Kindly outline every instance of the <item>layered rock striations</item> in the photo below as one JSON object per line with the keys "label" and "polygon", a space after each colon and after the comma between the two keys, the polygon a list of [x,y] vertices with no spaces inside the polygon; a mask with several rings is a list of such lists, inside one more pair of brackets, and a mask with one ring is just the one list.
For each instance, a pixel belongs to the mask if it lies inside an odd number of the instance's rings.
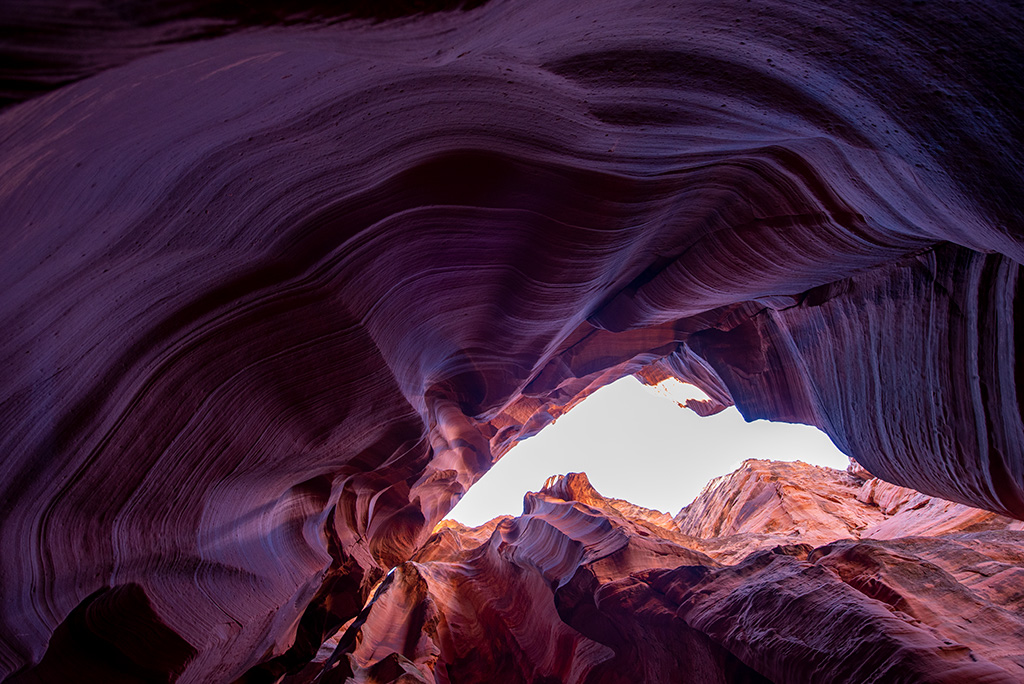
{"label": "layered rock striations", "polygon": [[[684,529],[696,530],[707,518],[700,506],[709,491],[718,491],[729,500],[730,538],[703,540],[681,534],[669,520],[663,527],[644,514],[634,518],[616,501],[599,496],[581,473],[550,479],[541,492],[527,495],[522,517],[497,519],[475,530],[451,523],[441,527],[413,560],[394,569],[367,607],[365,620],[349,627],[318,681],[489,682],[493,681],[644,682],[1016,682],[1024,675],[1024,536],[1019,520],[987,520],[988,531],[970,531],[988,512],[932,509],[933,534],[882,540],[863,537],[873,527],[845,527],[870,517],[898,523],[921,508],[884,511],[860,500],[845,473],[801,464],[748,461],[736,472],[715,482],[680,516]],[[776,505],[764,506],[765,488],[779,483],[780,472],[790,476],[785,487],[775,490]],[[755,520],[742,520],[752,505],[767,511]],[[722,543],[731,545],[733,555],[722,553]]]}
{"label": "layered rock striations", "polygon": [[[604,499],[581,473],[550,479],[542,491],[526,495],[523,516],[499,519],[473,531],[454,525],[444,525],[412,560],[395,569],[392,581],[369,609],[366,626],[381,612],[380,624],[387,624],[387,634],[381,639],[370,627],[355,625],[348,641],[354,645],[348,653],[335,653],[322,682],[367,681],[388,663],[417,663],[417,680],[462,682],[519,681],[579,682],[601,680],[621,658],[608,639],[600,639],[561,617],[569,600],[574,602],[579,594],[637,571],[682,566],[718,567],[719,563],[685,543],[689,541],[671,527],[671,518],[664,517],[665,528],[643,515],[633,518],[620,512],[623,501]],[[726,662],[737,671],[746,669],[727,653],[707,645],[712,662]],[[421,615],[431,616],[420,630]],[[489,530],[491,535],[482,541],[480,532]]]}
{"label": "layered rock striations", "polygon": [[784,462],[749,459],[733,472],[710,481],[692,503],[682,509],[674,518],[675,524],[686,534],[705,539],[720,538],[741,534],[781,535],[813,544],[822,543],[840,538],[860,536],[862,531],[885,520],[885,514],[878,507],[857,498],[866,481],[846,472],[797,462]]}
{"label": "layered rock striations", "polygon": [[451,3],[387,3],[395,20],[376,22],[364,3],[253,5],[213,2],[110,3],[9,0],[1,5],[0,180],[0,677],[17,681],[138,678],[142,660],[159,679],[199,682],[275,678],[313,658],[324,637],[355,617],[389,569],[409,560],[468,487],[516,442],[535,433],[597,388],[631,372],[693,381],[712,398],[694,408],[707,414],[734,403],[745,416],[812,423],[885,481],[1014,518],[1024,519],[1024,426],[1021,415],[1021,176],[1024,22],[1013,2],[785,2],[488,2],[472,9],[419,14]]}
{"label": "layered rock striations", "polygon": [[887,539],[997,530],[1024,531],[1024,522],[933,497],[874,478],[856,463],[845,471],[793,462],[784,462],[749,459],[734,472],[710,481],[695,500],[675,516],[674,523],[682,533],[705,540],[704,550],[718,559],[738,559],[755,549],[795,543],[818,545],[844,538],[861,539]]}

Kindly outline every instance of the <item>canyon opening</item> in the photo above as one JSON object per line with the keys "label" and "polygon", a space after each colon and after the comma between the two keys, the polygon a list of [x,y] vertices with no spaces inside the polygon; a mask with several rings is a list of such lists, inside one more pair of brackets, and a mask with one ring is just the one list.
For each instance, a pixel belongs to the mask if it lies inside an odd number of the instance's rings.
{"label": "canyon opening", "polygon": [[[524,493],[539,489],[549,476],[582,471],[601,494],[674,515],[697,496],[709,481],[734,471],[747,459],[800,462],[844,470],[849,461],[822,432],[810,426],[757,421],[748,424],[734,407],[723,407],[715,415],[702,415],[684,407],[689,400],[706,414],[709,397],[697,388],[670,378],[650,387],[633,377],[625,377],[601,388],[535,436],[518,443],[475,484],[446,517],[475,527],[501,515],[516,515],[521,512]],[[652,472],[660,473],[658,478],[650,478]]]}
{"label": "canyon opening", "polygon": [[[0,4],[0,563],[0,680],[5,682],[474,683],[1017,683],[1024,681],[1024,203],[1024,10],[1013,0],[718,0],[537,0],[237,3],[208,0],[6,0]],[[832,468],[745,459],[685,506],[640,503],[574,470],[534,484],[510,516],[476,527],[441,522],[497,462],[571,420],[606,387],[634,375],[647,385],[680,381],[703,391],[688,407],[709,422],[736,411],[747,420],[813,426],[856,463]],[[650,465],[640,475],[659,484],[679,476]]]}

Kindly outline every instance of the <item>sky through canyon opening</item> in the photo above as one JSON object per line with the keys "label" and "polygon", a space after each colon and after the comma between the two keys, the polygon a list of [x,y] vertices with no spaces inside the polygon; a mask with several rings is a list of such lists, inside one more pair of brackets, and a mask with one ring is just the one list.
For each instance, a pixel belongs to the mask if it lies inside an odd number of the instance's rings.
{"label": "sky through canyon opening", "polygon": [[691,502],[711,479],[733,472],[746,459],[754,458],[781,461],[797,461],[840,469],[846,468],[848,459],[823,432],[812,426],[759,420],[747,423],[734,406],[705,418],[679,405],[690,398],[707,399],[705,393],[693,386],[671,378],[651,388],[630,375],[603,387],[536,435],[517,444],[471,488],[446,518],[474,527],[502,515],[520,516],[525,493],[540,490],[549,476],[583,471],[600,494],[673,515]]}

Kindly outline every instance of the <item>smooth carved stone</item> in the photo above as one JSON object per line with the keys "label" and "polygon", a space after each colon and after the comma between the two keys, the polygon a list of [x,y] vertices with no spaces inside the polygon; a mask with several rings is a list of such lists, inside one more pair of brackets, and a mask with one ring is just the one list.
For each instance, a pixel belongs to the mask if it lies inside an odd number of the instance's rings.
{"label": "smooth carved stone", "polygon": [[517,518],[500,518],[474,529],[448,524],[441,527],[412,561],[393,570],[366,613],[367,619],[350,627],[352,634],[326,667],[323,682],[366,681],[430,681],[453,682],[530,681],[571,682],[595,681],[600,665],[615,657],[612,649],[589,638],[559,617],[561,589],[578,582],[582,573],[595,582],[608,582],[651,567],[675,567],[681,564],[719,566],[710,557],[682,545],[682,536],[647,519],[651,512],[636,506],[642,516],[633,520],[621,510],[626,502],[602,498],[581,472],[549,479],[542,491],[526,495],[524,514]]}
{"label": "smooth carved stone", "polygon": [[[954,525],[972,522],[955,513],[936,527],[942,537],[835,541],[817,548],[803,541],[844,527],[859,508],[857,481],[843,472],[803,464],[751,461],[716,484],[751,482],[753,472],[775,483],[787,469],[795,485],[781,490],[779,508],[796,511],[813,495],[833,503],[829,509],[774,520],[778,537],[752,532],[754,519],[740,538],[750,542],[746,556],[726,567],[695,549],[717,541],[692,539],[663,529],[657,545],[661,557],[646,553],[653,526],[645,513],[634,519],[618,500],[602,498],[581,472],[550,478],[541,492],[528,494],[522,517],[497,519],[475,529],[447,523],[433,536],[415,560],[397,568],[365,612],[368,617],[348,630],[321,681],[428,682],[534,681],[748,683],[909,681],[1010,683],[1024,674],[1024,597],[1018,588],[1024,577],[1024,532],[1002,531],[962,533]],[[763,497],[749,486],[724,499],[740,510]],[[769,545],[785,537],[792,543]]]}
{"label": "smooth carved stone", "polygon": [[908,614],[911,623],[926,626],[942,638],[946,651],[968,650],[1002,668],[1012,676],[1024,677],[1024,596],[1019,589],[1024,576],[1024,534],[991,531],[929,538],[920,537],[864,542],[840,541],[816,550],[811,557],[816,563],[833,571],[846,583],[868,596],[887,604],[901,617]]}
{"label": "smooth carved stone", "polygon": [[[1024,242],[1021,197],[1024,25],[1013,3],[942,0],[912,6],[887,0],[815,3],[683,2],[489,2],[465,11],[419,13],[451,2],[331,3],[122,2],[6,0],[0,6],[0,168],[0,574],[0,677],[74,666],[80,647],[56,635],[99,590],[142,586],[152,629],[176,634],[159,657],[160,677],[189,683],[274,677],[300,667],[327,634],[354,617],[384,573],[414,556],[452,506],[502,455],[605,384],[637,371],[694,381],[713,399],[693,407],[706,414],[734,404],[745,416],[816,424],[877,477],[932,495],[1024,520],[1024,423],[1020,412]],[[623,568],[659,555],[660,525],[630,523],[604,541],[622,545]],[[584,530],[608,513],[572,512],[538,496],[538,515],[551,506]],[[554,556],[536,562],[553,578],[576,564]],[[533,534],[571,545],[537,518]]]}

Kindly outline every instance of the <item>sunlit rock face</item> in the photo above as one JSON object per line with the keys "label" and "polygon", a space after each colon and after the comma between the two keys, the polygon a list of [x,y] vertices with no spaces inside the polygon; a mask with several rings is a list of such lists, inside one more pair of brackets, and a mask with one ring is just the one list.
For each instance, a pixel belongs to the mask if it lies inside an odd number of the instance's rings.
{"label": "sunlit rock face", "polygon": [[[615,647],[563,617],[567,599],[575,604],[581,591],[591,596],[595,587],[652,568],[720,567],[716,561],[687,544],[666,515],[662,520],[666,528],[651,520],[657,513],[634,507],[642,514],[634,519],[620,512],[624,502],[602,498],[582,473],[551,479],[541,492],[526,495],[522,517],[502,518],[470,531],[457,525],[443,525],[411,562],[405,563],[381,587],[364,623],[350,628],[355,633],[341,639],[355,645],[348,654],[336,653],[324,679],[329,682],[366,681],[393,661],[416,666],[417,681],[488,682],[539,681],[564,682],[605,681],[610,673],[625,676]],[[703,643],[695,650],[720,668],[747,669],[725,651]],[[670,674],[683,671],[677,667],[664,670],[665,677],[631,681],[674,681]],[[681,644],[666,642],[660,648],[677,651]],[[683,649],[677,656],[694,668]]]}
{"label": "sunlit rock face", "polygon": [[[1020,408],[1022,123],[1021,12],[1010,2],[785,2],[490,2],[469,11],[442,11],[385,22],[341,17],[337,8],[291,2],[254,15],[229,3],[71,3],[12,0],[0,3],[3,109],[0,113],[0,403],[0,677],[130,679],[142,669],[185,682],[273,679],[313,658],[324,636],[355,616],[387,570],[410,559],[442,516],[497,458],[596,389],[629,372],[693,381],[712,398],[694,408],[707,414],[733,403],[747,416],[814,423],[881,479],[1001,514],[1024,519],[1024,436]],[[365,2],[342,6],[372,17]]]}
{"label": "sunlit rock face", "polygon": [[979,509],[929,496],[885,482],[873,477],[857,464],[845,471],[793,462],[782,462],[750,459],[734,472],[711,481],[694,501],[675,516],[674,523],[682,533],[702,539],[704,550],[721,562],[734,562],[755,550],[786,544],[801,543],[819,545],[843,538],[879,539],[999,530],[1024,531],[1024,522]]}
{"label": "sunlit rock face", "polygon": [[[865,540],[872,527],[845,526],[867,520],[898,522],[921,508],[893,509],[862,502],[842,472],[800,464],[748,461],[737,471],[708,486],[725,500],[731,536],[705,540],[681,535],[670,520],[663,527],[641,508],[635,518],[617,501],[600,496],[581,473],[551,479],[540,493],[527,494],[523,516],[498,519],[473,530],[446,522],[413,560],[400,566],[381,585],[362,617],[336,641],[341,645],[325,660],[323,682],[388,681],[730,682],[1014,682],[1024,676],[1024,539],[1019,520],[987,519],[988,530],[968,532],[992,513],[961,507],[941,512],[933,499],[931,522],[939,535]],[[679,515],[684,528],[698,528],[700,500]],[[765,482],[775,485],[775,505],[765,504]],[[745,522],[743,511],[768,511]]]}

